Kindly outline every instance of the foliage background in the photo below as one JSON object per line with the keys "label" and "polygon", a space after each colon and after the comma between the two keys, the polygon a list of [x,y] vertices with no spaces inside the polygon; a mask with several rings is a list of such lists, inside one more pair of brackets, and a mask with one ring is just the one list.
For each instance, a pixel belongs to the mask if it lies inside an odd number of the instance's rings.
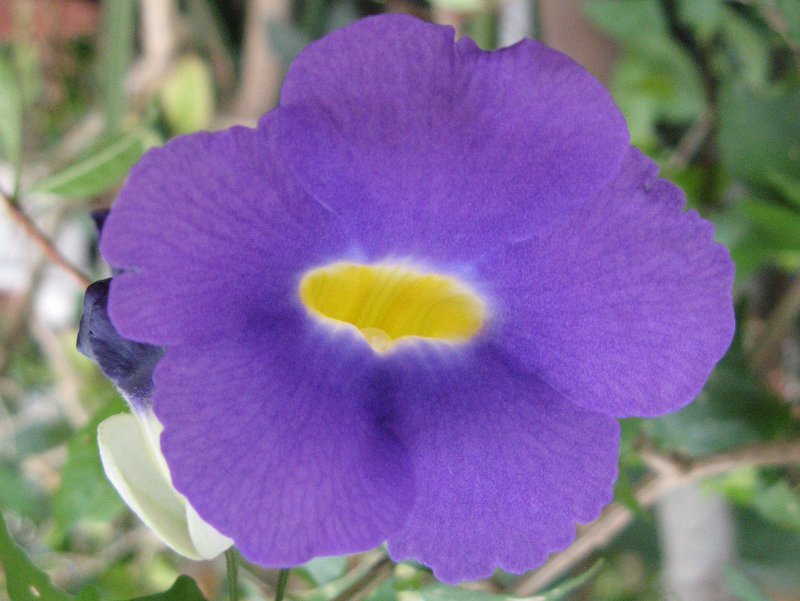
{"label": "foliage background", "polygon": [[[100,419],[125,409],[112,388],[73,348],[84,286],[108,272],[97,256],[90,209],[109,206],[126,173],[146,148],[182,133],[252,122],[274,103],[285,65],[310,41],[363,15],[392,10],[452,24],[488,49],[527,34],[540,37],[582,60],[608,84],[630,123],[634,143],[659,161],[664,175],[684,187],[691,205],[716,224],[718,239],[728,245],[736,262],[737,339],[697,401],[681,412],[658,420],[626,420],[616,503],[561,556],[537,572],[519,578],[501,573],[468,589],[438,588],[421,566],[391,564],[380,550],[357,557],[320,559],[293,573],[288,593],[301,601],[331,599],[488,601],[536,592],[570,575],[574,578],[545,597],[609,601],[677,599],[800,600],[800,335],[800,0],[438,0],[434,3],[348,0],[101,0],[1,0],[0,15],[0,337],[0,508],[18,548],[0,528],[0,599],[126,599],[168,590],[180,573],[192,576],[208,599],[224,597],[225,576],[222,562],[191,563],[164,549],[124,506],[101,472],[94,432]],[[239,589],[247,599],[267,599],[274,593],[276,573],[244,564]],[[193,581],[181,580],[162,599],[201,599]]]}

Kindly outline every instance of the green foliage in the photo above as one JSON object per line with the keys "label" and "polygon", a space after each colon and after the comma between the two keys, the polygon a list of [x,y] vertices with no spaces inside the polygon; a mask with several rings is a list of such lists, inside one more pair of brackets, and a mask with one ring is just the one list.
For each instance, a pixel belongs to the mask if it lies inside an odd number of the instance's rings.
{"label": "green foliage", "polygon": [[344,576],[347,568],[347,558],[343,556],[333,556],[315,558],[299,568],[298,572],[305,575],[314,586],[322,586],[332,582]]}
{"label": "green foliage", "polygon": [[768,185],[770,177],[777,173],[785,177],[800,178],[800,121],[797,117],[800,112],[800,86],[781,84],[758,90],[753,89],[741,81],[729,81],[721,90],[719,112],[719,140],[721,165],[733,176],[746,183],[758,186]]}
{"label": "green foliage", "polygon": [[596,575],[602,565],[602,561],[598,561],[592,567],[575,577],[567,579],[555,587],[531,597],[520,597],[498,594],[475,590],[436,584],[424,586],[416,590],[407,590],[398,593],[398,601],[530,601],[560,601],[570,594],[586,584],[590,579]]}
{"label": "green foliage", "polygon": [[197,56],[186,56],[177,63],[169,77],[164,83],[160,95],[161,106],[165,117],[172,131],[176,134],[185,134],[208,128],[214,113],[214,85],[211,72],[207,64]]}
{"label": "green foliage", "polygon": [[65,168],[36,182],[31,188],[31,192],[48,193],[74,199],[85,199],[106,192],[121,182],[146,150],[158,141],[153,133],[145,129],[138,129],[108,141],[104,141],[89,150]]}
{"label": "green foliage", "polygon": [[125,0],[102,0],[103,27],[101,28],[102,40],[102,64],[100,75],[104,96],[103,101],[107,133],[114,135],[122,130],[127,104],[124,82],[133,54],[135,20],[135,3]]}
{"label": "green foliage", "polygon": [[17,164],[21,156],[22,144],[21,128],[22,124],[22,98],[17,77],[10,61],[0,54],[0,99],[0,152],[13,164]]}
{"label": "green foliage", "polygon": [[698,39],[705,44],[709,42],[713,36],[718,30],[722,23],[725,10],[725,4],[724,0],[679,0],[678,5],[680,19],[691,27]]}
{"label": "green foliage", "polygon": [[645,422],[644,429],[658,446],[689,455],[701,455],[729,450],[748,444],[771,439],[789,433],[792,427],[792,419],[789,407],[771,394],[749,374],[742,355],[734,348],[716,368],[699,398],[693,403],[679,412]]}
{"label": "green foliage", "polygon": [[769,601],[769,598],[763,593],[759,589],[751,580],[740,571],[732,566],[725,567],[725,579],[728,586],[734,597],[740,601]]}
{"label": "green foliage", "polygon": [[9,533],[4,518],[0,515],[0,560],[4,568],[7,591],[12,601],[69,601],[73,598],[53,585],[45,573],[38,569],[28,557],[24,550],[14,542]]}
{"label": "green foliage", "polygon": [[194,580],[187,576],[183,575],[178,578],[170,589],[162,593],[131,599],[130,601],[207,601],[198,587]]}
{"label": "green foliage", "polygon": [[119,401],[103,408],[90,422],[86,427],[76,432],[67,445],[67,460],[61,472],[61,482],[53,497],[53,512],[56,522],[65,533],[81,520],[102,521],[109,521],[122,512],[125,506],[114,489],[106,478],[100,459],[97,441],[97,425],[107,417],[125,410],[124,404]]}

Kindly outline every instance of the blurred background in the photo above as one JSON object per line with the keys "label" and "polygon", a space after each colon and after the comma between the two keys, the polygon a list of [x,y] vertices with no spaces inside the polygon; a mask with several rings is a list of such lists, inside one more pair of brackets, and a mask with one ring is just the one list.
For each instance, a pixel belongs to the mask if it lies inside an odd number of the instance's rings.
{"label": "blurred background", "polygon": [[[122,503],[101,470],[94,431],[100,419],[125,409],[112,387],[74,348],[84,286],[108,273],[97,254],[91,210],[109,206],[128,171],[146,149],[179,134],[254,122],[275,104],[285,67],[307,43],[360,17],[392,10],[453,26],[488,50],[534,36],[575,57],[608,86],[627,117],[634,143],[661,163],[663,175],[684,187],[691,205],[716,224],[716,239],[728,245],[736,263],[737,339],[697,401],[679,413],[656,420],[626,420],[616,500],[595,524],[581,528],[575,544],[537,571],[518,577],[502,573],[463,589],[437,586],[420,566],[391,564],[380,549],[358,557],[320,559],[292,573],[288,593],[298,600],[443,601],[491,601],[548,590],[543,598],[612,601],[800,600],[800,173],[800,0],[296,0],[0,0],[0,506],[9,531],[24,552],[0,531],[0,599],[9,599],[3,582],[40,569],[71,595],[92,586],[103,599],[124,599],[167,590],[181,572],[192,576],[209,600],[223,597],[224,562],[190,562],[166,550]],[[271,599],[277,574],[244,564],[239,581],[245,599]],[[163,599],[200,599],[187,592]],[[51,598],[41,593],[15,599]]]}

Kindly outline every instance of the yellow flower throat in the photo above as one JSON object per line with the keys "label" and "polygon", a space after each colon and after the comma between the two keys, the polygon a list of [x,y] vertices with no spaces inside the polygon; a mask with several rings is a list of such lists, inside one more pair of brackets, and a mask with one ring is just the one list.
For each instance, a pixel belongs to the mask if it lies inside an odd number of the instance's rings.
{"label": "yellow flower throat", "polygon": [[465,285],[454,278],[433,273],[425,273],[394,264],[372,264],[364,265],[345,262],[338,262],[307,271],[302,278],[299,287],[300,300],[311,315],[332,326],[349,325],[355,327],[376,352],[385,352],[401,340],[423,339],[431,342],[458,343],[466,342],[478,333],[487,318],[486,306],[480,297]]}

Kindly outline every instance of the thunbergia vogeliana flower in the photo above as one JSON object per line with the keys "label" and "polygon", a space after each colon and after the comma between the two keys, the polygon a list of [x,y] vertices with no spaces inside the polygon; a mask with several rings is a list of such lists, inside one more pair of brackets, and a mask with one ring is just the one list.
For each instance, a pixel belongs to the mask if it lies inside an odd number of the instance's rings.
{"label": "thunbergia vogeliana flower", "polygon": [[479,578],[499,568],[517,572],[534,567],[573,540],[575,523],[591,521],[612,498],[621,416],[653,416],[676,410],[694,399],[732,337],[732,264],[725,249],[712,241],[712,226],[685,207],[681,190],[658,177],[654,164],[630,145],[626,123],[605,89],[571,59],[532,40],[495,52],[483,52],[467,37],[455,42],[452,29],[397,15],[364,19],[311,45],[295,60],[286,77],[279,106],[255,127],[181,137],[147,153],[133,171],[106,223],[100,249],[118,273],[110,286],[109,315],[122,337],[165,349],[155,369],[152,409],[164,427],[160,443],[175,486],[206,522],[231,539],[248,559],[267,566],[292,566],[316,556],[362,551],[386,541],[393,559],[418,559],[445,581]]}

